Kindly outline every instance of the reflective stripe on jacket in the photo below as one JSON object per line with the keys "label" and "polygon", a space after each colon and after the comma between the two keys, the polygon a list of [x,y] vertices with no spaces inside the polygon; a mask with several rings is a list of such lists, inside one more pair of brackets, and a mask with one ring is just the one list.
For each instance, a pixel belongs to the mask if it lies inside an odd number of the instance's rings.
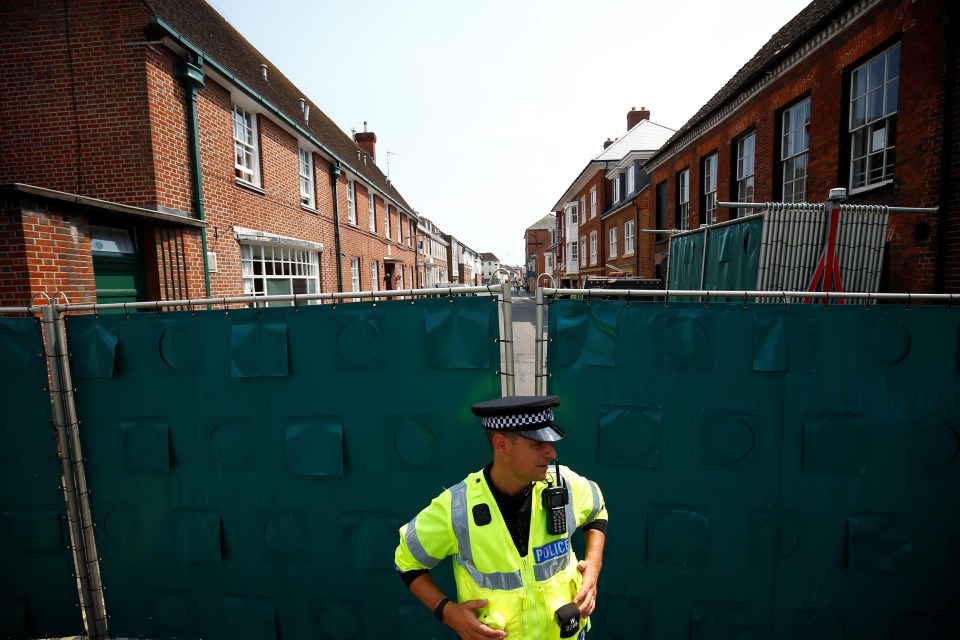
{"label": "reflective stripe on jacket", "polygon": [[[596,484],[562,466],[560,473],[568,487],[570,498],[566,507],[567,534],[549,535],[546,528],[547,517],[541,499],[545,483],[535,483],[532,497],[530,533],[527,556],[521,558],[514,544],[482,471],[471,474],[462,482],[444,492],[400,530],[400,543],[396,551],[395,562],[398,570],[431,569],[448,556],[452,556],[459,601],[486,599],[489,607],[505,620],[505,628],[511,639],[559,640],[559,628],[554,619],[556,609],[572,600],[583,582],[570,541],[576,528],[607,515],[602,496]],[[489,523],[478,525],[474,515],[474,507],[487,504],[491,517]]]}

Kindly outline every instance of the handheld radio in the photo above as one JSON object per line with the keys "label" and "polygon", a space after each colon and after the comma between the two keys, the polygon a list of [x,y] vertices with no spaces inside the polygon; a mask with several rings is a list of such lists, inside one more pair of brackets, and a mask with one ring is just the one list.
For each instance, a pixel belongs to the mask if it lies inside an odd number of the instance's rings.
{"label": "handheld radio", "polygon": [[565,482],[559,472],[559,462],[555,459],[556,477],[557,486],[553,486],[548,479],[548,486],[542,493],[543,506],[547,516],[547,533],[551,535],[561,535],[567,533],[566,518],[566,507],[569,497]]}

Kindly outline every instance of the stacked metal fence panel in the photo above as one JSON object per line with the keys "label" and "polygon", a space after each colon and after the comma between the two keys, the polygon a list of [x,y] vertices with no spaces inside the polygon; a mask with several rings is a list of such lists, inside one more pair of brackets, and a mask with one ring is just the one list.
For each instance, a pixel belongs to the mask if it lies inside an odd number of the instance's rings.
{"label": "stacked metal fence panel", "polygon": [[549,307],[549,389],[563,400],[555,415],[569,437],[557,446],[561,461],[600,484],[611,515],[594,634],[604,638],[955,638],[960,631],[960,606],[955,596],[960,548],[960,316],[948,306],[862,306],[652,302],[557,300]]}
{"label": "stacked metal fence panel", "polygon": [[[808,289],[823,251],[827,216],[824,204],[768,203],[762,214],[762,228],[754,230],[756,219],[745,219],[674,235],[671,240],[669,289],[804,291]],[[843,205],[837,243],[837,254],[843,291],[876,293],[879,287],[889,213],[882,207]],[[731,253],[733,235],[741,236],[743,255]],[[704,241],[707,246],[706,261],[700,263]],[[773,302],[776,296],[761,301]]]}
{"label": "stacked metal fence panel", "polygon": [[42,329],[38,320],[29,317],[0,318],[0,471],[0,545],[4,551],[0,574],[0,638],[57,637],[79,635],[84,629],[77,600],[77,589],[70,547],[71,543],[61,480],[57,441],[53,425]]}

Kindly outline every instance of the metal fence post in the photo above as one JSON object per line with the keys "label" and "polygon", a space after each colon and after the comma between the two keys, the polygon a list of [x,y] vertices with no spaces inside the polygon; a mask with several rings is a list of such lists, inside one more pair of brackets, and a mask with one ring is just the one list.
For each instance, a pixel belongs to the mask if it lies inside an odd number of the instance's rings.
{"label": "metal fence post", "polygon": [[89,503],[89,490],[86,483],[80,446],[77,416],[67,350],[64,318],[57,309],[52,299],[42,310],[46,356],[49,368],[52,405],[57,437],[58,457],[61,463],[63,484],[82,613],[89,637],[93,640],[107,639],[108,635],[104,600]]}

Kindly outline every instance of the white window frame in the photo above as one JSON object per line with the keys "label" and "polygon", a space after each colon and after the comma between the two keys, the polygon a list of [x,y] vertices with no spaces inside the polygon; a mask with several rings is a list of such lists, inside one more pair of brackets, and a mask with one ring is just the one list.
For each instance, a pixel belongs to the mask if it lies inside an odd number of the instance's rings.
{"label": "white window frame", "polygon": [[356,184],[354,180],[348,177],[347,182],[347,197],[348,219],[349,224],[353,225],[357,225],[356,196]]}
{"label": "white window frame", "polygon": [[624,223],[624,256],[630,255],[634,253],[634,231],[635,221],[629,220]]}
{"label": "white window frame", "polygon": [[374,192],[370,189],[368,189],[368,199],[369,221],[369,229],[371,233],[376,234],[376,221],[375,198]]}
{"label": "white window frame", "polygon": [[615,226],[608,229],[608,258],[617,258],[617,229]]}
{"label": "white window frame", "polygon": [[704,208],[704,223],[713,225],[716,221],[717,197],[718,183],[717,179],[718,161],[718,153],[713,153],[705,158],[703,162],[703,186]]}
{"label": "white window frame", "polygon": [[590,217],[595,218],[597,214],[597,191],[596,187],[591,189],[590,196]]}
{"label": "white window frame", "polygon": [[552,275],[552,271],[553,267],[552,262],[553,257],[552,252],[545,252],[544,257],[544,265],[545,273]]}
{"label": "white window frame", "polygon": [[851,71],[848,125],[850,152],[849,185],[850,194],[893,181],[896,151],[896,133],[898,112],[901,44],[897,42]]}
{"label": "white window frame", "polygon": [[371,261],[371,291],[380,291],[379,282],[379,263],[377,260]]}
{"label": "white window frame", "polygon": [[626,188],[626,194],[634,193],[635,185],[635,165],[631,164],[627,169]]}
{"label": "white window frame", "polygon": [[[736,141],[736,180],[737,202],[754,202],[755,154],[756,132],[751,132]],[[748,215],[751,210],[746,208],[737,208],[736,213],[738,218]]]}
{"label": "white window frame", "polygon": [[384,207],[385,215],[385,236],[387,239],[391,239],[390,214],[390,205],[385,201]]}
{"label": "white window frame", "polygon": [[397,240],[396,238],[398,244],[402,244],[403,240],[402,229],[403,229],[402,222],[402,217],[403,219],[402,213],[399,208],[397,211]]}
{"label": "white window frame", "polygon": [[613,178],[613,199],[614,203],[620,202],[621,196],[620,173]]}
{"label": "white window frame", "polygon": [[567,260],[573,262],[579,261],[578,252],[578,245],[577,241],[572,241],[567,243],[567,249],[568,253]]}
{"label": "white window frame", "polygon": [[258,144],[257,121],[256,114],[248,111],[234,102],[233,107],[233,135],[235,151],[235,175],[237,179],[252,185],[259,187],[260,183],[259,149]]}
{"label": "white window frame", "polygon": [[299,163],[301,204],[311,208],[315,208],[314,174],[312,153],[302,147],[299,147]]}
{"label": "white window frame", "polygon": [[598,258],[598,244],[597,231],[592,231],[590,234],[590,265],[592,266],[597,264]]}
{"label": "white window frame", "polygon": [[781,116],[781,154],[780,158],[782,165],[782,202],[805,202],[808,170],[809,141],[810,133],[810,96],[784,110]]}
{"label": "white window frame", "polygon": [[685,169],[678,173],[678,207],[679,229],[684,230],[689,229],[690,217],[690,169]]}
{"label": "white window frame", "polygon": [[586,266],[588,257],[587,252],[587,241],[586,237],[580,237],[580,266]]}
{"label": "white window frame", "polygon": [[567,205],[566,209],[567,213],[567,225],[569,226],[578,225],[578,211],[576,203],[572,203]]}
{"label": "white window frame", "polygon": [[[351,284],[353,292],[358,292],[362,290],[361,287],[360,258],[358,257],[350,257],[351,273]],[[354,298],[355,301],[360,299],[358,298]]]}
{"label": "white window frame", "polygon": [[[267,243],[266,244],[241,242],[240,247],[244,295],[255,296],[302,294],[320,293],[320,263],[318,251],[300,247]],[[290,306],[293,302],[263,302],[256,306]]]}
{"label": "white window frame", "polygon": [[582,195],[579,201],[579,211],[583,212],[585,216],[586,214],[586,197]]}

